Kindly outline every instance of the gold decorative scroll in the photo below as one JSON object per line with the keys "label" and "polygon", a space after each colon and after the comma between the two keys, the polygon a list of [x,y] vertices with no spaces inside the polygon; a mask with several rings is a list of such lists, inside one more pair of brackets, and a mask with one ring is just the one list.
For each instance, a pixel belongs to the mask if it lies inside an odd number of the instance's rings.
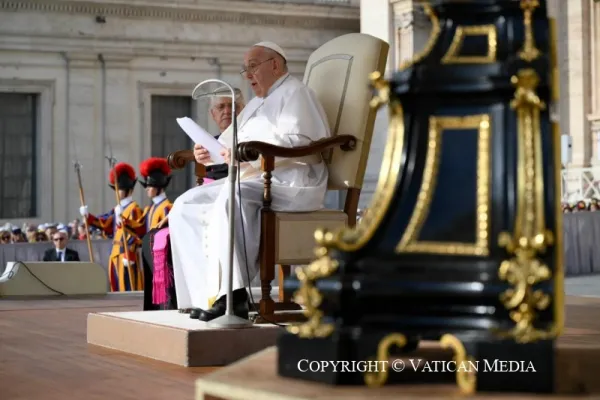
{"label": "gold decorative scroll", "polygon": [[301,283],[301,287],[294,295],[294,301],[305,306],[305,316],[309,319],[305,323],[297,325],[293,325],[287,328],[288,332],[297,335],[302,338],[320,338],[329,336],[334,330],[333,324],[326,324],[322,323],[323,313],[318,307],[322,304],[322,296],[314,284],[316,280],[329,276],[337,270],[338,266],[338,262],[330,258],[328,253],[329,249],[323,244],[332,241],[332,234],[324,230],[317,230],[315,233],[315,239],[319,247],[315,250],[316,260],[306,267],[300,267],[295,270],[296,274]]}
{"label": "gold decorative scroll", "polygon": [[463,394],[473,394],[476,390],[476,368],[467,368],[469,365],[474,366],[476,363],[472,356],[468,356],[465,348],[463,344],[456,336],[449,334],[445,334],[440,339],[440,345],[444,348],[451,348],[455,352],[454,360],[456,367],[456,381],[458,386]]}
{"label": "gold decorative scroll", "polygon": [[407,339],[403,334],[397,333],[393,333],[386,336],[379,342],[376,359],[378,366],[382,364],[383,368],[381,370],[365,372],[364,380],[368,387],[379,387],[384,385],[388,377],[387,363],[390,357],[389,350],[394,345],[402,349],[407,343]]}
{"label": "gold decorative scroll", "polygon": [[[564,259],[562,255],[564,254],[563,245],[563,212],[559,201],[555,201],[555,207],[553,211],[555,220],[555,229],[554,252],[560,256],[555,257],[554,288],[554,325],[553,330],[556,336],[561,335],[564,327]],[[560,94],[560,89],[558,60],[558,38],[556,22],[555,18],[549,18],[550,40],[550,61],[552,73],[551,82],[551,90],[552,100],[557,108],[556,111],[558,113]],[[561,183],[562,179],[561,174],[562,165],[561,158],[561,136],[559,122],[553,120],[552,127],[553,157],[554,183],[554,199],[561,199]]]}
{"label": "gold decorative scroll", "polygon": [[517,325],[506,335],[521,343],[525,343],[552,337],[553,333],[537,330],[533,325],[538,311],[547,309],[551,298],[540,290],[534,290],[534,285],[551,278],[551,272],[547,265],[539,258],[553,242],[553,233],[546,229],[544,207],[544,189],[542,155],[540,113],[546,106],[537,95],[535,91],[539,83],[539,78],[534,69],[521,69],[511,80],[517,88],[511,106],[517,113],[518,137],[517,178],[517,211],[514,231],[513,235],[503,231],[499,236],[499,245],[505,248],[512,257],[501,264],[498,277],[508,282],[514,287],[502,293],[501,300],[506,308],[510,310],[510,317]]}
{"label": "gold decorative scroll", "polygon": [[[442,348],[451,348],[454,352],[454,360],[456,364],[456,379],[457,385],[463,394],[471,394],[475,392],[476,388],[476,368],[466,368],[477,364],[472,357],[468,356],[465,348],[461,341],[455,336],[450,334],[445,334],[440,339],[439,343]],[[388,376],[388,366],[390,358],[390,348],[395,345],[399,348],[405,347],[407,343],[407,339],[405,335],[401,333],[391,333],[386,336],[379,342],[375,362],[378,367],[376,371],[367,370],[364,374],[364,380],[368,387],[374,388],[383,386],[387,382]],[[379,366],[383,367],[379,371]]]}
{"label": "gold decorative scroll", "polygon": [[539,0],[521,0],[520,6],[524,14],[524,32],[525,36],[523,48],[519,53],[521,59],[531,62],[540,56],[540,51],[536,47],[532,23],[532,16],[534,11],[539,5]]}

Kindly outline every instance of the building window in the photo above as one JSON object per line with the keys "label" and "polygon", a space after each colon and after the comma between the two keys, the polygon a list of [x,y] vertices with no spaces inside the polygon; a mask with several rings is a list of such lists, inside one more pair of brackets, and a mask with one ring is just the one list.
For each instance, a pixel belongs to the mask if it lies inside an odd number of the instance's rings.
{"label": "building window", "polygon": [[[191,149],[193,144],[189,138],[176,122],[177,118],[186,117],[192,117],[192,100],[190,96],[173,96],[153,95],[151,98],[151,156],[156,157],[167,157],[171,153],[178,150]],[[189,166],[185,171],[174,171],[170,184],[166,191],[167,196],[173,201],[180,195],[190,188],[195,180],[194,175],[193,166]]]}
{"label": "building window", "polygon": [[37,185],[36,162],[37,158],[36,149],[36,142],[37,110],[38,94],[12,93],[0,93],[0,219],[33,218],[37,216],[37,202],[36,189]]}

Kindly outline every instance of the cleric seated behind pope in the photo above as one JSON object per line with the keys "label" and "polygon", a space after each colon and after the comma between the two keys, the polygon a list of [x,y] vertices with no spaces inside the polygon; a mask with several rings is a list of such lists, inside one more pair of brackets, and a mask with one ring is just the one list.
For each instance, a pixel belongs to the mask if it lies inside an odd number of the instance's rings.
{"label": "cleric seated behind pope", "polygon": [[[190,316],[206,322],[225,314],[227,286],[229,274],[229,236],[228,219],[229,179],[222,179],[189,190],[176,199],[169,216],[171,246],[178,308],[192,308]],[[270,42],[261,42],[251,47],[244,56],[244,63],[241,73],[250,83],[255,96],[245,107],[238,118],[238,142],[259,141],[285,147],[304,146],[331,135],[324,110],[312,90],[288,73],[286,55],[278,45]],[[261,226],[260,219],[263,196],[263,183],[260,160],[240,164],[240,192],[236,187],[234,224],[233,309],[237,317],[248,318],[248,287],[259,270],[258,259]],[[327,166],[319,156],[296,159],[276,159],[271,188],[273,210],[300,212],[322,209],[327,188],[328,174]],[[218,140],[225,148],[221,153],[229,163],[232,129],[227,129]],[[194,151],[196,162],[204,164],[212,163],[208,151],[196,144]]]}

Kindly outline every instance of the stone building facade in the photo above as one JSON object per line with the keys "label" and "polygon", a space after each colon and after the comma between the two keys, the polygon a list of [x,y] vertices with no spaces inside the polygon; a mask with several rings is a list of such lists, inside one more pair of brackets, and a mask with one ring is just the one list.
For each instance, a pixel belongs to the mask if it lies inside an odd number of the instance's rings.
{"label": "stone building facade", "polygon": [[[242,0],[149,0],[140,1],[24,0],[0,2],[0,223],[66,221],[78,216],[80,197],[73,161],[79,160],[86,202],[93,213],[103,212],[115,206],[115,196],[107,181],[109,167],[105,157],[111,154],[118,160],[129,162],[137,168],[140,161],[149,156],[165,156],[171,151],[191,146],[186,135],[176,126],[175,117],[190,116],[216,134],[216,128],[208,117],[208,100],[191,101],[190,94],[195,85],[205,79],[220,78],[242,89],[247,101],[252,94],[240,75],[243,54],[251,44],[265,40],[275,41],[287,51],[291,73],[301,78],[309,55],[322,44],[339,35],[360,31],[360,17],[358,0],[300,0],[283,2]],[[176,195],[192,184],[192,171],[176,172],[171,195]],[[134,198],[146,205],[147,199],[138,185]]]}
{"label": "stone building facade", "polygon": [[[176,124],[175,117],[189,115],[216,134],[216,129],[208,115],[208,100],[191,101],[191,89],[203,79],[220,78],[242,88],[248,101],[252,94],[239,74],[242,55],[249,45],[262,40],[276,41],[287,51],[293,75],[302,76],[308,56],[323,43],[342,34],[361,31],[381,38],[391,44],[387,67],[388,73],[422,49],[432,27],[415,0],[190,0],[127,2],[123,0],[89,2],[82,0],[25,0],[17,2],[0,2],[0,223],[63,221],[76,217],[80,201],[73,161],[80,161],[86,203],[92,212],[103,212],[115,204],[114,193],[107,186],[108,164],[105,157],[109,155],[137,166],[147,156],[165,156],[171,151],[188,146],[189,142]],[[596,0],[551,0],[550,4],[558,23],[561,96],[559,114],[562,133],[570,135],[573,144],[572,161],[566,166],[571,170],[591,166],[600,169],[600,38],[600,2]],[[359,207],[367,207],[376,184],[387,134],[387,110],[382,109],[378,116]],[[177,172],[170,192],[173,197],[192,184],[192,170]],[[327,199],[328,207],[340,207],[344,196],[332,192]],[[147,202],[138,186],[135,200]]]}

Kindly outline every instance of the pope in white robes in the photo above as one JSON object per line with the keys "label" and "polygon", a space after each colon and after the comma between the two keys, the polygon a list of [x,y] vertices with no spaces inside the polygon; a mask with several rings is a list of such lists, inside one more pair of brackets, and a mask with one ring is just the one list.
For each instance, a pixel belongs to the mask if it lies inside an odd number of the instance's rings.
{"label": "pope in white robes", "polygon": [[[169,216],[172,255],[178,308],[192,308],[191,318],[209,321],[225,314],[229,258],[228,203],[230,192],[228,179],[222,179],[189,190],[176,199]],[[248,79],[256,96],[246,106],[238,117],[238,142],[260,141],[286,147],[304,146],[331,135],[324,110],[310,88],[288,73],[285,54],[279,46],[270,42],[262,42],[251,47],[244,57],[243,75]],[[240,192],[236,187],[233,287],[234,314],[239,317],[248,318],[247,288],[259,269],[258,259],[260,240],[260,214],[263,198],[263,182],[259,161],[240,164]],[[276,160],[271,189],[273,210],[292,212],[314,211],[323,207],[327,187],[328,171],[325,162],[319,158],[307,160]],[[206,149],[196,144],[194,151],[196,161],[205,164],[212,162]],[[218,139],[226,148],[230,147],[232,131],[231,127]],[[231,148],[221,152],[229,163]]]}

